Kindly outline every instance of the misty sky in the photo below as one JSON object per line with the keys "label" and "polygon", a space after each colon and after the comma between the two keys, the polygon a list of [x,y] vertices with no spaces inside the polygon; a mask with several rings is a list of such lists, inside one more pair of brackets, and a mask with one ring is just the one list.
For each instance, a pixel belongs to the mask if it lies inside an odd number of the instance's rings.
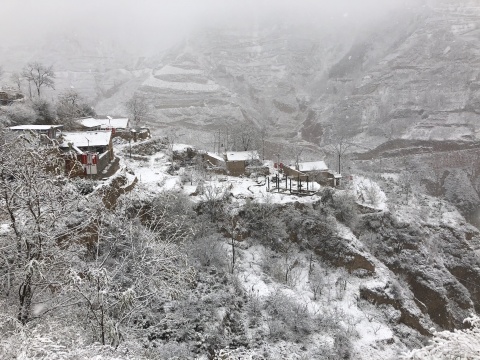
{"label": "misty sky", "polygon": [[346,23],[365,24],[375,18],[391,16],[393,9],[419,3],[423,0],[239,0],[55,0],[1,0],[0,30],[4,34],[9,34],[7,44],[38,44],[59,34],[74,35],[84,38],[114,40],[123,46],[130,47],[136,50],[159,50],[172,45],[202,25],[233,25],[254,26],[264,22],[289,21],[302,23],[331,24],[336,27]]}

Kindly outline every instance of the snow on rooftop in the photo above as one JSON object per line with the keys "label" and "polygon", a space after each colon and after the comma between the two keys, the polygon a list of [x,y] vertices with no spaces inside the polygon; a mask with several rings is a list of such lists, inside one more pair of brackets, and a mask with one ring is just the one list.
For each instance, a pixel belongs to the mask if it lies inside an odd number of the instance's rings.
{"label": "snow on rooftop", "polygon": [[319,171],[328,170],[328,168],[325,163],[324,161],[315,161],[313,162],[304,162],[297,164],[299,165],[299,169],[298,170],[302,172],[309,171]]}
{"label": "snow on rooftop", "polygon": [[259,155],[257,151],[238,151],[236,152],[228,152],[226,153],[227,159],[227,161],[240,161],[253,160],[257,160],[259,159]]}
{"label": "snow on rooftop", "polygon": [[105,146],[109,144],[111,137],[111,131],[99,131],[97,132],[83,132],[67,133],[63,133],[62,136],[64,140],[60,145],[60,147],[68,147],[70,143],[77,147],[100,146]]}
{"label": "snow on rooftop", "polygon": [[215,153],[211,152],[206,152],[206,154],[212,158],[216,159],[220,161],[225,161],[223,157]]}
{"label": "snow on rooftop", "polygon": [[185,152],[189,149],[193,149],[193,146],[186,144],[180,144],[174,143],[172,147],[172,150],[176,152]]}
{"label": "snow on rooftop", "polygon": [[9,128],[12,130],[48,130],[54,128],[59,128],[64,126],[62,125],[16,125],[18,126],[13,126]]}
{"label": "snow on rooftop", "polygon": [[111,118],[101,119],[89,118],[86,118],[78,120],[78,123],[88,128],[100,126],[100,128],[107,128],[111,127],[116,128],[127,128],[128,126],[129,119],[127,118]]}

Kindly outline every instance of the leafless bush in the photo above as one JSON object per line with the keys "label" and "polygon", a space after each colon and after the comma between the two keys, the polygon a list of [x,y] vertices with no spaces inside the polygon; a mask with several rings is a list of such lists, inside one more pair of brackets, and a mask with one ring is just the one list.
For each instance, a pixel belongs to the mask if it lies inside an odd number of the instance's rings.
{"label": "leafless bush", "polygon": [[265,256],[263,257],[261,265],[264,272],[279,282],[283,282],[285,277],[284,272],[282,260],[279,255],[273,251],[269,250],[265,250]]}
{"label": "leafless bush", "polygon": [[196,260],[200,266],[205,267],[212,267],[216,268],[220,270],[225,268],[227,264],[226,257],[226,252],[224,248],[220,239],[214,235],[209,236],[196,239],[190,243],[189,247],[190,251],[190,256]]}
{"label": "leafless bush", "polygon": [[345,224],[351,228],[355,227],[358,221],[357,205],[353,196],[348,194],[337,194],[334,198],[333,206],[335,215],[337,219]]}
{"label": "leafless bush", "polygon": [[244,209],[244,215],[246,227],[250,234],[250,236],[259,240],[264,244],[269,245],[271,248],[276,249],[281,245],[281,240],[286,237],[286,232],[285,225],[278,209],[273,204],[265,203],[247,202],[247,203]]}
{"label": "leafless bush", "polygon": [[299,281],[302,271],[299,258],[296,255],[290,242],[288,247],[284,248],[282,252],[266,251],[262,262],[262,266],[265,272],[277,281],[294,287]]}
{"label": "leafless bush", "polygon": [[[266,310],[269,316],[269,321],[272,326],[274,325],[283,329],[282,331],[284,336],[288,336],[289,334],[295,338],[299,336],[311,333],[315,327],[315,323],[313,317],[308,313],[307,305],[297,301],[289,296],[285,295],[282,291],[278,289],[268,297],[265,302]],[[274,338],[278,338],[279,333],[272,329],[273,331]]]}
{"label": "leafless bush", "polygon": [[204,184],[201,189],[201,203],[199,206],[200,212],[207,214],[212,222],[215,222],[219,220],[224,211],[224,206],[227,202],[229,193],[227,188],[214,182],[210,182]]}
{"label": "leafless bush", "polygon": [[314,296],[314,300],[317,300],[317,296],[322,294],[323,289],[326,285],[326,281],[325,277],[323,273],[319,268],[315,267],[309,275],[309,284]]}
{"label": "leafless bush", "polygon": [[365,196],[364,201],[374,206],[377,206],[381,198],[380,194],[380,190],[377,187],[372,184],[369,184],[372,186],[360,186],[360,189]]}
{"label": "leafless bush", "polygon": [[258,290],[251,289],[248,293],[248,312],[255,322],[261,314],[262,302],[259,295]]}
{"label": "leafless bush", "polygon": [[345,271],[341,271],[335,283],[336,297],[339,300],[343,299],[344,296],[347,288],[347,276]]}

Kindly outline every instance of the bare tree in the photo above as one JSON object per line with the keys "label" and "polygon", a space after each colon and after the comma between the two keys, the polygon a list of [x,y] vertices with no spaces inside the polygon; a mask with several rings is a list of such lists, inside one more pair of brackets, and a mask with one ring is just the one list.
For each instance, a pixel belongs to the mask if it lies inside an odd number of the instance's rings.
{"label": "bare tree", "polygon": [[[95,222],[97,233],[97,240],[91,250],[91,259],[85,268],[72,266],[69,272],[71,286],[81,301],[86,312],[85,318],[95,338],[104,345],[117,346],[129,333],[146,328],[152,314],[150,306],[172,298],[177,298],[186,284],[194,278],[194,271],[187,264],[185,253],[181,249],[183,234],[175,231],[177,225],[164,213],[154,213],[148,226],[143,226],[140,219],[135,214],[129,217],[121,207],[112,212],[102,212]],[[157,231],[167,225],[171,230],[166,238]]]}
{"label": "bare tree", "polygon": [[228,199],[228,189],[224,186],[220,185],[215,182],[210,182],[203,185],[202,190],[201,201],[201,209],[205,214],[209,216],[212,222],[218,221],[219,218],[223,215],[224,207]]}
{"label": "bare tree", "polygon": [[126,110],[136,126],[137,125],[148,117],[150,113],[150,108],[147,102],[145,97],[137,94],[135,94],[132,98],[125,103]]}
{"label": "bare tree", "polygon": [[22,72],[22,76],[30,83],[28,84],[34,83],[39,98],[41,95],[41,89],[44,87],[48,87],[54,89],[54,84],[55,74],[53,70],[53,66],[46,66],[38,62],[34,62],[26,65]]}
{"label": "bare tree", "polygon": [[290,241],[285,241],[280,248],[283,259],[283,264],[284,278],[285,284],[288,284],[294,287],[295,283],[292,279],[293,270],[299,265],[299,260],[296,249],[294,243]]}
{"label": "bare tree", "polygon": [[14,73],[12,73],[10,77],[10,81],[15,85],[19,93],[21,93],[22,89],[22,77],[20,73],[16,72]]}
{"label": "bare tree", "polygon": [[326,284],[325,274],[323,273],[319,267],[314,267],[310,273],[309,274],[309,284],[314,296],[314,300],[317,300],[318,296],[322,294],[322,291]]}
{"label": "bare tree", "polygon": [[268,131],[266,126],[264,124],[260,130],[259,134],[260,136],[260,144],[262,151],[262,161],[266,160],[265,159],[265,143],[268,135]]}
{"label": "bare tree", "polygon": [[330,149],[335,155],[338,167],[337,166],[338,172],[340,174],[343,168],[343,162],[344,162],[348,151],[353,145],[352,143],[348,142],[347,138],[343,136],[337,136],[329,146]]}
{"label": "bare tree", "polygon": [[0,79],[3,77],[4,73],[3,67],[1,65],[0,67]]}
{"label": "bare tree", "polygon": [[296,168],[298,168],[304,149],[303,147],[297,144],[291,144],[293,145],[289,145],[287,149],[288,153],[288,156],[294,160],[294,164]]}
{"label": "bare tree", "polygon": [[415,179],[416,180],[414,176],[411,172],[407,170],[403,170],[399,175],[398,180],[400,187],[402,191],[405,195],[405,201],[407,205],[408,203],[411,195],[413,191],[414,183]]}
{"label": "bare tree", "polygon": [[234,273],[237,257],[237,248],[236,243],[239,232],[239,227],[240,229],[239,223],[240,217],[236,214],[228,213],[224,215],[225,221],[224,229],[228,232],[230,240],[231,250],[231,260],[229,264],[229,269],[232,274]]}
{"label": "bare tree", "polygon": [[69,89],[61,93],[58,97],[57,106],[56,108],[57,114],[61,122],[68,128],[76,127],[72,120],[84,116],[95,116],[95,111],[88,105],[77,91],[73,89]]}
{"label": "bare tree", "polygon": [[279,209],[267,200],[265,203],[249,202],[244,206],[245,219],[247,228],[251,236],[256,238],[266,245],[270,245],[273,249],[278,250],[282,247],[281,240],[285,238],[287,235],[285,224],[280,215]]}
{"label": "bare tree", "polygon": [[90,249],[90,259],[86,264],[72,265],[69,272],[71,285],[75,293],[82,301],[86,314],[85,318],[95,338],[103,344],[118,345],[128,334],[147,329],[151,332],[154,326],[162,326],[163,317],[154,320],[156,303],[178,298],[188,283],[195,280],[195,272],[187,263],[184,243],[193,238],[192,222],[185,215],[189,206],[180,195],[165,193],[151,203],[144,203],[129,199],[120,202],[114,211],[106,211],[101,205],[96,212],[97,216],[93,222],[96,238]]}
{"label": "bare tree", "polygon": [[75,210],[70,206],[75,203],[77,195],[54,176],[60,164],[51,159],[59,159],[50,148],[38,149],[39,138],[33,135],[16,137],[11,134],[4,134],[1,142],[0,153],[0,192],[3,205],[1,211],[8,220],[10,230],[6,237],[1,237],[0,258],[9,259],[0,268],[0,277],[5,285],[6,295],[12,298],[12,303],[17,302],[17,320],[24,324],[56,308],[76,302],[70,298],[62,298],[61,286],[65,283],[64,273],[72,258],[71,254],[64,245],[82,230],[79,227],[68,222]]}
{"label": "bare tree", "polygon": [[231,143],[233,146],[233,150],[240,151],[245,151],[254,150],[258,147],[259,139],[259,131],[254,125],[248,124],[238,124],[234,126],[231,133],[232,137]]}

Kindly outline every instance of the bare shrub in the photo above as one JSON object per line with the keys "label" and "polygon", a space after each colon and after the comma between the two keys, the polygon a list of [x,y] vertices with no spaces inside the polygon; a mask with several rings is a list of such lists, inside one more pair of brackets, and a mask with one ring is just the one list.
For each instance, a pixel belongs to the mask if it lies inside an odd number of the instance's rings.
{"label": "bare shrub", "polygon": [[293,287],[298,283],[303,269],[300,266],[300,260],[296,254],[295,248],[292,243],[286,243],[279,252],[270,251],[266,251],[263,259],[262,266],[265,272],[277,281]]}
{"label": "bare shrub", "polygon": [[279,216],[279,211],[273,204],[265,203],[247,202],[247,203],[244,209],[244,216],[247,230],[249,231],[251,237],[258,239],[264,244],[271,246],[273,249],[277,249],[281,242],[287,235],[284,223],[281,216]]}
{"label": "bare shrub", "polygon": [[347,276],[345,270],[342,270],[335,283],[336,298],[339,300],[343,299],[345,295],[347,287]]}
{"label": "bare shrub", "polygon": [[191,251],[189,252],[191,257],[202,267],[213,267],[220,270],[225,268],[227,264],[226,257],[226,252],[218,236],[213,235],[209,236],[196,239],[190,243],[189,248]]}
{"label": "bare shrub", "polygon": [[[265,307],[269,317],[269,322],[274,325],[283,330],[271,332],[272,337],[277,339],[280,338],[287,339],[291,337],[295,339],[299,336],[311,333],[315,327],[315,323],[313,317],[308,313],[307,305],[296,301],[292,297],[285,295],[282,291],[278,289],[268,297],[265,302]],[[283,337],[279,337],[280,333],[283,333]]]}
{"label": "bare shrub", "polygon": [[321,295],[323,290],[326,285],[326,281],[325,277],[323,273],[319,268],[315,267],[309,275],[309,284],[314,296],[314,300],[317,300],[318,295]]}
{"label": "bare shrub", "polygon": [[354,228],[358,221],[358,216],[357,207],[355,199],[352,195],[348,194],[337,194],[334,198],[333,206],[335,215],[337,219],[349,227]]}
{"label": "bare shrub", "polygon": [[275,252],[271,250],[265,249],[265,256],[263,257],[261,265],[264,272],[279,282],[284,282],[284,272],[282,260],[279,255]]}
{"label": "bare shrub", "polygon": [[215,222],[219,220],[224,212],[224,208],[228,200],[228,195],[229,193],[227,188],[214,182],[206,183],[201,187],[201,202],[198,207],[199,212],[205,214],[209,216],[211,221]]}
{"label": "bare shrub", "polygon": [[317,210],[310,208],[306,208],[301,212],[298,210],[291,210],[285,214],[284,220],[287,226],[287,230],[289,234],[295,234],[297,238],[306,244],[310,248],[315,248],[319,246],[322,246],[325,241],[335,237],[337,233],[337,229],[335,220],[328,210],[324,208]]}

